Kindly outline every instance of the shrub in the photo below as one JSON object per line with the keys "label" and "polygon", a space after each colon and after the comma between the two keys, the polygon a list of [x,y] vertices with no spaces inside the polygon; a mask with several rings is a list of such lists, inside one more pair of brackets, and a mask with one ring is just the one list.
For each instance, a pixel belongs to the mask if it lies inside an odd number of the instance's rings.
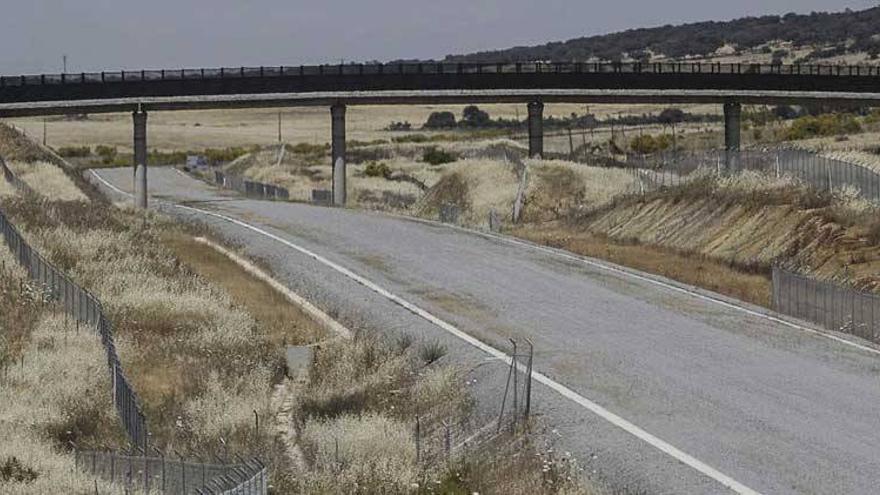
{"label": "shrub", "polygon": [[95,149],[95,153],[99,156],[112,156],[116,155],[118,151],[115,146],[99,145]]}
{"label": "shrub", "polygon": [[397,122],[396,121],[389,124],[386,128],[386,130],[391,131],[408,131],[412,129],[412,125],[409,121]]}
{"label": "shrub", "polygon": [[452,112],[446,111],[440,112],[432,112],[423,127],[426,129],[434,129],[455,128],[457,124],[455,116]]}
{"label": "shrub", "polygon": [[328,143],[320,144],[299,143],[289,148],[293,153],[302,154],[322,154],[329,150],[330,146]]}
{"label": "shrub", "polygon": [[468,127],[473,127],[478,128],[491,126],[493,123],[491,118],[488,113],[479,109],[476,105],[471,105],[464,108],[462,114],[462,125]]}
{"label": "shrub", "polygon": [[83,146],[81,147],[62,147],[58,149],[58,154],[63,157],[68,158],[80,158],[89,156],[92,152],[88,146]]}
{"label": "shrub", "polygon": [[410,134],[404,136],[396,137],[391,140],[396,143],[422,143],[427,142],[431,139],[429,137],[423,134]]}
{"label": "shrub", "polygon": [[389,167],[383,162],[372,162],[367,165],[365,171],[365,175],[369,177],[380,177],[387,178],[391,175],[391,171]]}
{"label": "shrub", "polygon": [[9,482],[16,483],[30,483],[37,479],[37,472],[33,469],[25,465],[15,457],[11,456],[6,459],[0,466],[0,481],[5,483]]}
{"label": "shrub", "polygon": [[834,113],[815,116],[806,116],[795,119],[785,134],[785,138],[789,140],[798,140],[819,137],[860,132],[861,126],[854,116]]}
{"label": "shrub", "polygon": [[644,154],[649,154],[665,150],[671,147],[672,143],[672,137],[667,135],[654,136],[645,134],[636,137],[630,142],[630,147],[633,152]]}
{"label": "shrub", "polygon": [[446,346],[436,341],[423,343],[419,350],[419,356],[426,365],[433,363],[443,357],[447,352]]}
{"label": "shrub", "polygon": [[452,154],[440,149],[435,146],[430,146],[423,151],[423,161],[432,165],[439,165],[456,161],[457,158]]}
{"label": "shrub", "polygon": [[[210,163],[229,162],[252,151],[252,150],[245,147],[229,147],[227,148],[217,149],[211,148],[203,150],[201,154],[205,156]],[[188,153],[191,154],[199,154],[197,153]],[[184,155],[184,160],[186,159]]]}

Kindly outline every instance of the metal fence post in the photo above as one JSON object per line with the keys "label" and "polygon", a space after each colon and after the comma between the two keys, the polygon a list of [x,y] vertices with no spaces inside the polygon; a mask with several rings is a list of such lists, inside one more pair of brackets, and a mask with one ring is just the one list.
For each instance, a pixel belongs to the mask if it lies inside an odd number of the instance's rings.
{"label": "metal fence post", "polygon": [[415,437],[416,459],[418,465],[421,461],[421,456],[420,433],[420,418],[416,415],[415,430]]}

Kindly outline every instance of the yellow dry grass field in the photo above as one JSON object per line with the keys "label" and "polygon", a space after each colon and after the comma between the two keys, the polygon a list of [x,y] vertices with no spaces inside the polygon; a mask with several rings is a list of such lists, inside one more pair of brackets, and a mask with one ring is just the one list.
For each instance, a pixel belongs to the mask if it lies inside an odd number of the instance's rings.
{"label": "yellow dry grass field", "polygon": [[[234,110],[168,111],[150,113],[148,124],[148,148],[167,151],[238,146],[267,145],[278,142],[278,109],[244,109]],[[132,125],[130,113],[90,115],[87,119],[51,118],[46,121],[47,142],[51,147],[111,145],[130,153],[132,145]],[[377,139],[387,139],[401,134],[384,131],[385,127],[396,121],[409,121],[415,133],[433,111],[450,111],[459,117],[465,105],[407,105],[403,106],[350,106],[347,111],[347,139],[369,141]],[[321,107],[296,107],[280,109],[282,120],[282,141],[293,144],[299,143],[322,144],[330,141],[330,120],[329,109]],[[567,117],[574,112],[578,114],[593,113],[600,119],[623,115],[637,115],[660,112],[665,107],[657,105],[609,105],[547,104],[544,116]],[[494,118],[525,119],[526,109],[524,104],[479,105]],[[17,118],[4,121],[24,131],[31,138],[42,139],[44,122],[43,118]],[[721,108],[716,105],[682,105],[685,111],[696,113],[719,113]]]}
{"label": "yellow dry grass field", "polygon": [[58,201],[88,201],[88,198],[61,169],[50,163],[42,161],[32,162],[33,163],[13,162],[7,164],[13,173],[27,184],[37,193],[51,200]]}

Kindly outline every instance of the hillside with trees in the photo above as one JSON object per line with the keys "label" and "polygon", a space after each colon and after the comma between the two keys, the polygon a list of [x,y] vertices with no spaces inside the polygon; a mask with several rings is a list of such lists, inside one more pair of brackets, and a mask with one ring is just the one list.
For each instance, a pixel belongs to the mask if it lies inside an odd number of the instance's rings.
{"label": "hillside with trees", "polygon": [[543,45],[447,56],[445,62],[602,61],[711,58],[718,55],[748,52],[762,53],[775,60],[783,60],[792,55],[792,50],[775,47],[779,42],[785,42],[790,47],[806,47],[798,57],[786,61],[808,62],[812,60],[825,60],[852,54],[862,54],[866,59],[875,60],[880,52],[880,6],[864,10],[830,13],[790,14],[743,18],[726,22],[709,21],[682,25],[635,29],[611,34],[579,38],[561,42],[551,42]]}

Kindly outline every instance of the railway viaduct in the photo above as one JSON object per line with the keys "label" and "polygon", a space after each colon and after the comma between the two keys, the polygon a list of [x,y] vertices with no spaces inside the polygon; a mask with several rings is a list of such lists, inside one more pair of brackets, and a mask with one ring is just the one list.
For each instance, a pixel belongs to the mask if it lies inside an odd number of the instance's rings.
{"label": "railway viaduct", "polygon": [[867,106],[880,105],[880,67],[862,66],[659,63],[644,64],[554,63],[507,63],[473,64],[420,63],[416,64],[370,64],[162,70],[8,76],[0,77],[0,117],[88,113],[133,112],[135,203],[142,208],[147,206],[147,116],[149,112],[191,109],[310,106],[329,106],[332,124],[333,202],[341,207],[346,201],[345,113],[348,105],[469,103],[522,103],[527,105],[530,157],[540,157],[543,152],[543,109],[545,103],[712,103],[724,105],[725,145],[728,150],[740,149],[741,104],[854,103]]}

